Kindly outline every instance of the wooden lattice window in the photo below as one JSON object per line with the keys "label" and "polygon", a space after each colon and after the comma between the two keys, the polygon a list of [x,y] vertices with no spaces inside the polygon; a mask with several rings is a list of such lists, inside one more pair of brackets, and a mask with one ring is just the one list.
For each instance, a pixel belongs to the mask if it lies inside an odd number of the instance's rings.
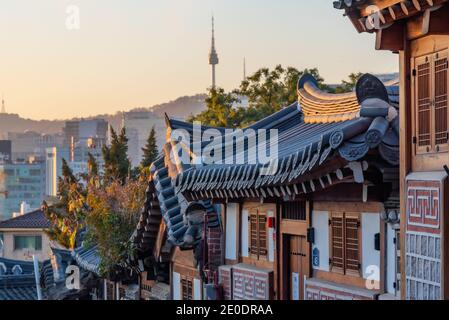
{"label": "wooden lattice window", "polygon": [[182,299],[183,300],[193,300],[193,281],[191,278],[187,277],[182,277],[181,280]]}
{"label": "wooden lattice window", "polygon": [[360,247],[361,243],[360,222],[360,218],[359,214],[353,213],[335,212],[331,214],[330,225],[330,253],[331,271],[346,274],[355,275],[360,276]]}
{"label": "wooden lattice window", "polygon": [[282,208],[282,219],[306,221],[306,202],[304,201],[295,201],[293,202],[284,202]]}
{"label": "wooden lattice window", "polygon": [[413,72],[415,85],[414,103],[415,107],[415,132],[414,143],[416,143],[416,153],[419,154],[434,152],[449,151],[448,102],[448,51],[443,51],[430,55],[414,59],[414,68]]}
{"label": "wooden lattice window", "polygon": [[249,249],[251,256],[257,259],[266,259],[268,253],[267,228],[267,217],[265,213],[262,213],[258,210],[252,210],[252,211],[249,217],[250,231],[249,229],[250,243]]}
{"label": "wooden lattice window", "polygon": [[418,147],[426,147],[431,145],[431,99],[430,91],[431,79],[431,66],[430,62],[427,57],[424,62],[420,64],[416,67],[417,87],[417,129]]}
{"label": "wooden lattice window", "polygon": [[434,67],[435,100],[434,105],[435,111],[435,145],[443,145],[448,143],[448,97],[448,57],[437,54],[434,61]]}

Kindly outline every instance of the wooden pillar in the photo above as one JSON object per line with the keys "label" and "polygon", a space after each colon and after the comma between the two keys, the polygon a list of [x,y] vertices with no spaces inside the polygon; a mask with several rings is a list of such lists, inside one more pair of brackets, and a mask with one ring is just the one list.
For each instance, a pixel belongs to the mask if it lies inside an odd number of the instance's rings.
{"label": "wooden pillar", "polygon": [[400,214],[401,218],[400,225],[401,257],[401,298],[405,299],[406,282],[405,275],[405,243],[406,221],[406,184],[405,179],[411,169],[411,161],[412,143],[411,126],[412,122],[411,111],[411,70],[410,43],[404,36],[404,50],[399,52],[400,78],[400,165]]}

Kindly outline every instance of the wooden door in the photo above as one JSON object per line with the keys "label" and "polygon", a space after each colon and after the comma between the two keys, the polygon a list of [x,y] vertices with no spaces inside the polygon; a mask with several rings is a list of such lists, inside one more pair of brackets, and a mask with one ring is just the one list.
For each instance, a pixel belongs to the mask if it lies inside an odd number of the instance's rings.
{"label": "wooden door", "polygon": [[290,300],[304,300],[304,276],[308,274],[308,261],[309,257],[308,246],[307,242],[306,237],[302,236],[290,236],[289,245],[289,267],[290,289]]}

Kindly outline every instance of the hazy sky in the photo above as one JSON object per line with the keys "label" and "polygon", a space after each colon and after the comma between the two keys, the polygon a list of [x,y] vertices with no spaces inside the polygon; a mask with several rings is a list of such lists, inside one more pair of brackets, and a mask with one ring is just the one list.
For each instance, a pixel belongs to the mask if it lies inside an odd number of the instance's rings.
{"label": "hazy sky", "polygon": [[[342,16],[342,12],[334,9],[330,0],[78,0],[0,0],[0,94],[4,94],[8,111],[35,119],[52,119],[108,113],[139,107],[147,107],[185,95],[205,92],[211,81],[208,55],[210,44],[210,23],[212,11],[216,19],[216,43],[220,61],[217,71],[217,84],[228,90],[237,87],[243,76],[242,58],[246,55],[248,74],[263,66],[272,67],[277,64],[299,68],[318,67],[328,83],[338,83],[351,72],[394,72],[398,69],[397,56],[387,52],[375,52],[374,47],[374,36],[357,34],[350,21]],[[80,30],[69,30],[66,27],[68,5],[76,5],[80,11]]]}

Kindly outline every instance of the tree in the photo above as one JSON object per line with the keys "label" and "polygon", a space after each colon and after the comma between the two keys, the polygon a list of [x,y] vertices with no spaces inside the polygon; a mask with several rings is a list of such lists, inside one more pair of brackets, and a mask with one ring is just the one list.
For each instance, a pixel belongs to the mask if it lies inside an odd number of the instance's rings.
{"label": "tree", "polygon": [[46,231],[50,238],[51,239],[56,241],[67,248],[73,249],[75,246],[75,241],[80,230],[84,228],[84,223],[86,208],[86,192],[82,184],[79,183],[65,159],[62,159],[62,177],[58,179],[58,184],[59,202],[50,208],[44,201],[43,207],[42,207],[45,214],[51,223],[51,227]]}
{"label": "tree", "polygon": [[99,171],[98,170],[98,164],[94,156],[89,152],[88,155],[88,159],[87,163],[88,167],[88,176],[92,177],[94,176],[98,176]]}
{"label": "tree", "polygon": [[127,144],[128,140],[126,136],[126,131],[123,127],[119,136],[112,127],[111,129],[111,146],[103,146],[102,152],[103,152],[105,175],[105,179],[114,180],[118,180],[124,183],[129,174],[130,168],[130,162],[127,155],[128,148]]}
{"label": "tree", "polygon": [[198,115],[190,118],[189,121],[197,121],[204,125],[219,127],[235,127],[240,125],[237,115],[237,111],[234,107],[236,103],[240,102],[240,101],[236,93],[227,93],[221,88],[210,88],[208,91],[208,95],[205,101],[206,103],[207,109]]}
{"label": "tree", "polygon": [[[307,73],[314,75],[321,89],[329,89],[323,84],[324,80],[320,75],[316,68],[311,69],[307,69],[300,71],[292,67],[284,68],[279,64],[272,70],[265,68],[261,68],[242,82],[239,88],[229,93],[220,88],[210,90],[206,101],[207,109],[196,117],[192,117],[189,121],[199,121],[205,125],[224,127],[244,127],[264,118],[297,101],[297,86],[298,80],[302,75]],[[240,97],[245,97],[248,101],[248,107],[236,106],[236,102],[240,102]]]}
{"label": "tree", "polygon": [[335,90],[335,93],[343,93],[350,92],[354,90],[358,81],[361,77],[364,74],[359,72],[360,73],[352,73],[348,76],[349,80],[350,81],[342,80],[341,86],[340,84]]}
{"label": "tree", "polygon": [[159,154],[156,139],[156,134],[155,127],[153,126],[147,139],[146,146],[142,149],[143,153],[143,157],[141,163],[141,167],[144,168],[150,166],[157,158]]}
{"label": "tree", "polygon": [[65,182],[70,183],[76,183],[77,181],[77,180],[73,174],[73,172],[71,168],[69,166],[65,158],[62,158],[62,175],[64,179]]}
{"label": "tree", "polygon": [[106,275],[118,265],[124,265],[132,253],[133,247],[131,236],[138,222],[142,206],[145,200],[145,192],[147,184],[142,180],[133,181],[129,180],[125,185],[118,181],[113,181],[100,188],[90,184],[87,200],[90,209],[86,219],[87,231],[85,241],[86,246],[97,246],[98,253],[101,259],[100,264],[100,271],[102,275]]}

